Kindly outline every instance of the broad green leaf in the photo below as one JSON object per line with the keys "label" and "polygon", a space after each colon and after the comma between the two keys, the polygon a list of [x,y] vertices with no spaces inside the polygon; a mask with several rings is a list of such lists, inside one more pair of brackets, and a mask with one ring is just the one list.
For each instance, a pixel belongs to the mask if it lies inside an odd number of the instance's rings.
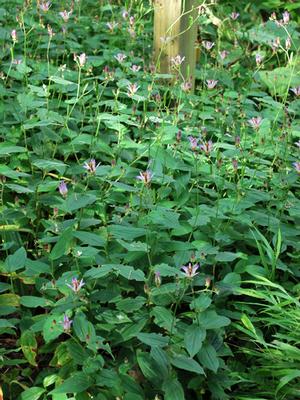
{"label": "broad green leaf", "polygon": [[0,319],[0,329],[5,328],[13,328],[15,327],[14,324],[9,321],[10,320],[4,319]]}
{"label": "broad green leaf", "polygon": [[37,400],[45,393],[45,389],[38,387],[32,387],[28,389],[21,393],[21,400]]}
{"label": "broad green leaf", "polygon": [[147,245],[147,243],[139,242],[134,242],[128,243],[123,240],[119,239],[116,241],[123,247],[127,250],[131,252],[146,252],[150,251],[150,249]]}
{"label": "broad green leaf", "polygon": [[62,321],[63,319],[61,315],[57,314],[53,314],[46,319],[43,325],[43,336],[46,343],[48,343],[53,340],[57,338],[59,336],[64,332]]}
{"label": "broad green leaf", "polygon": [[31,308],[42,307],[48,307],[54,304],[53,303],[52,301],[42,297],[32,296],[22,296],[20,300],[21,305]]}
{"label": "broad green leaf", "polygon": [[83,244],[87,244],[87,245],[103,247],[104,246],[106,242],[104,238],[99,234],[89,232],[79,231],[75,231],[74,233],[73,231],[73,236],[80,240]]}
{"label": "broad green leaf", "polygon": [[34,334],[31,330],[27,330],[22,333],[20,341],[21,346],[23,353],[25,357],[31,365],[36,366],[37,366],[36,359],[35,361],[37,354],[37,342]]}
{"label": "broad green leaf", "polygon": [[180,369],[186,370],[190,372],[194,372],[198,374],[205,375],[205,373],[203,369],[198,362],[193,359],[181,354],[171,356],[170,360],[171,364],[176,367]]}
{"label": "broad green leaf", "polygon": [[175,326],[176,320],[171,311],[164,307],[156,306],[152,311],[151,313],[154,318],[155,323],[159,326],[165,329],[170,332]]}
{"label": "broad green leaf", "polygon": [[77,210],[85,207],[94,203],[97,199],[98,198],[94,195],[90,194],[83,194],[75,193],[69,196],[68,196],[66,200],[64,205],[60,206],[63,209],[67,212],[72,213]]}
{"label": "broad green leaf", "polygon": [[5,186],[14,192],[19,193],[34,193],[34,190],[30,189],[31,188],[26,187],[16,184],[6,184]]}
{"label": "broad green leaf", "polygon": [[168,345],[169,339],[169,338],[160,334],[154,333],[139,333],[137,336],[138,339],[142,342],[148,345],[153,347],[155,346],[160,347],[164,347]]}
{"label": "broad green leaf", "polygon": [[188,327],[185,333],[184,340],[185,346],[191,358],[192,357],[193,357],[198,353],[202,346],[202,344],[206,336],[206,330],[202,327],[199,326],[195,324],[193,324]]}
{"label": "broad green leaf", "polygon": [[190,306],[192,310],[197,310],[195,311],[201,312],[207,309],[211,304],[212,300],[210,296],[202,293],[192,301]]}
{"label": "broad green leaf", "polygon": [[52,76],[48,79],[51,81],[57,84],[65,86],[68,85],[73,85],[77,86],[77,83],[75,83],[71,81],[69,81],[57,76]]}
{"label": "broad green leaf", "polygon": [[159,378],[155,370],[155,364],[153,360],[150,355],[150,354],[143,352],[139,351],[137,355],[137,361],[140,368],[144,376],[151,381],[156,382]]}
{"label": "broad green leaf", "polygon": [[113,266],[111,265],[105,265],[107,266],[96,267],[98,268],[93,267],[87,271],[84,275],[84,278],[87,279],[98,279],[108,275],[110,271],[111,272],[113,268]]}
{"label": "broad green leaf", "polygon": [[179,220],[179,214],[173,211],[166,209],[161,209],[153,211],[146,217],[149,219],[151,223],[159,225],[159,226],[167,229],[178,228],[180,227]]}
{"label": "broad green leaf", "polygon": [[166,352],[160,347],[155,346],[151,348],[151,353],[150,351],[151,356],[157,365],[157,369],[158,368],[160,373],[163,377],[167,377],[169,374],[170,365],[168,357]]}
{"label": "broad green leaf", "polygon": [[65,174],[64,173],[67,167],[67,165],[61,161],[57,160],[39,159],[32,162],[32,164],[38,168],[39,168],[46,171],[53,171],[53,170],[57,171],[61,174]]}
{"label": "broad green leaf", "polygon": [[13,272],[17,271],[20,269],[24,268],[26,262],[27,256],[26,250],[22,247],[20,247],[13,255],[9,255],[5,261],[6,271],[10,273]]}
{"label": "broad green leaf", "polygon": [[72,227],[68,227],[62,234],[53,248],[50,254],[50,259],[52,260],[56,260],[58,259],[69,252],[70,250],[73,236],[72,231]]}
{"label": "broad green leaf", "polygon": [[183,388],[181,384],[176,378],[172,377],[170,377],[165,380],[162,387],[163,390],[165,395],[163,400],[186,400]]}
{"label": "broad green leaf", "polygon": [[198,321],[201,327],[205,328],[206,330],[211,329],[220,329],[221,327],[228,326],[230,323],[230,319],[224,316],[222,316],[218,315],[215,311],[210,310],[206,311],[205,311],[199,316]]}
{"label": "broad green leaf", "polygon": [[131,226],[117,225],[111,225],[108,230],[111,235],[117,239],[123,239],[128,241],[133,240],[139,237],[143,236],[147,234],[147,230],[143,228],[139,228]]}
{"label": "broad green leaf", "polygon": [[[113,267],[113,269],[119,274],[125,278],[129,280],[143,281],[145,280],[145,276],[142,270],[136,270],[131,266],[123,265],[119,264],[115,264],[111,266]],[[109,264],[107,265],[103,265],[103,267],[107,266],[107,268]]]}
{"label": "broad green leaf", "polygon": [[72,377],[68,378],[60,385],[50,392],[50,394],[69,393],[80,393],[87,389],[92,385],[92,381],[91,377],[82,372],[77,372],[79,373],[75,373]]}
{"label": "broad green leaf", "polygon": [[219,367],[219,361],[216,350],[215,349],[211,344],[204,344],[198,354],[198,358],[201,364],[202,365],[215,373],[216,373]]}
{"label": "broad green leaf", "polygon": [[26,152],[26,148],[24,147],[19,146],[15,146],[11,144],[6,142],[2,142],[0,145],[0,156],[5,155],[3,156],[8,156],[12,154],[10,153],[21,153]]}

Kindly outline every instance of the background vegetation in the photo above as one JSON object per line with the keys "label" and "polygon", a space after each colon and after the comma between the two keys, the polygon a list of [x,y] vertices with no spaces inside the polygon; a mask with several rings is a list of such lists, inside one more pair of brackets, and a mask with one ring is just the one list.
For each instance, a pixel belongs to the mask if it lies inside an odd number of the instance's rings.
{"label": "background vegetation", "polygon": [[1,386],[4,399],[148,400],[219,399],[252,400],[297,399],[300,395],[299,305],[300,211],[299,189],[300,151],[299,1],[221,1],[198,10],[200,30],[195,93],[191,93],[189,82],[181,79],[179,59],[174,60],[172,74],[160,75],[152,59],[152,6],[148,1],[132,0],[111,4],[107,1],[43,2],[13,0],[9,2],[0,0],[0,112],[1,202],[0,225],[1,245],[0,282]]}

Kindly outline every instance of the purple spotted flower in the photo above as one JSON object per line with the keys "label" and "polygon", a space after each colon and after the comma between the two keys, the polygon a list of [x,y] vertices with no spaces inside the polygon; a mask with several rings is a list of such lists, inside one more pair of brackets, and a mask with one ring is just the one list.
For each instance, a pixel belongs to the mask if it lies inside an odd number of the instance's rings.
{"label": "purple spotted flower", "polygon": [[64,22],[68,22],[69,19],[72,13],[72,10],[68,11],[64,10],[65,11],[59,12],[59,14],[62,18]]}
{"label": "purple spotted flower", "polygon": [[85,168],[89,173],[93,174],[95,173],[97,169],[100,164],[99,162],[96,166],[96,161],[95,159],[91,159],[90,161],[84,163],[83,168]]}
{"label": "purple spotted flower", "polygon": [[80,54],[81,55],[75,57],[75,61],[78,62],[78,63],[81,69],[82,68],[83,68],[87,60],[87,57],[85,53],[84,53]]}
{"label": "purple spotted flower", "polygon": [[192,278],[198,274],[197,269],[198,271],[199,265],[200,264],[196,264],[192,265],[190,262],[188,265],[189,266],[182,266],[181,269],[182,270],[184,271],[184,274],[186,277],[191,279]]}
{"label": "purple spotted flower", "polygon": [[128,17],[129,15],[129,13],[125,8],[122,12],[122,17],[125,21]]}
{"label": "purple spotted flower", "polygon": [[262,117],[258,116],[259,117],[252,117],[252,118],[248,120],[248,122],[253,129],[258,130],[262,122]]}
{"label": "purple spotted flower", "polygon": [[148,169],[145,172],[141,171],[137,177],[135,178],[141,181],[146,185],[148,185],[150,184],[152,179],[154,175],[152,171]]}
{"label": "purple spotted flower", "polygon": [[107,22],[106,25],[108,28],[110,32],[112,32],[118,27],[118,23],[114,21],[110,22]]}
{"label": "purple spotted flower", "polygon": [[74,293],[78,293],[80,290],[85,284],[81,278],[80,282],[75,276],[74,278],[72,278],[71,284],[66,284]]}
{"label": "purple spotted flower", "polygon": [[200,149],[206,153],[207,154],[209,154],[213,149],[213,142],[210,140],[206,142],[204,142],[200,145]]}
{"label": "purple spotted flower", "polygon": [[17,41],[17,33],[16,29],[13,29],[11,32],[11,36],[13,43],[16,43]]}
{"label": "purple spotted flower", "polygon": [[138,72],[141,68],[142,67],[134,64],[129,68],[134,72]]}
{"label": "purple spotted flower", "polygon": [[229,52],[227,50],[223,50],[219,52],[220,57],[223,61],[229,54]]}
{"label": "purple spotted flower", "polygon": [[237,20],[240,15],[238,12],[233,12],[230,14],[230,18],[233,20]]}
{"label": "purple spotted flower", "polygon": [[171,58],[171,62],[173,66],[178,68],[183,62],[185,59],[185,57],[182,57],[179,55],[176,56]]}
{"label": "purple spotted flower", "polygon": [[161,275],[159,271],[156,271],[155,274],[155,278],[154,276],[155,283],[157,287],[160,287],[162,281],[161,279]]}
{"label": "purple spotted flower", "polygon": [[285,25],[289,23],[290,19],[290,15],[288,11],[286,11],[282,14],[283,20],[283,24],[285,24]]}
{"label": "purple spotted flower", "polygon": [[255,59],[257,66],[261,65],[262,61],[263,61],[263,57],[258,53],[255,55]]}
{"label": "purple spotted flower", "polygon": [[281,43],[280,44],[280,39],[281,38],[277,37],[271,42],[271,47],[274,52],[279,48]]}
{"label": "purple spotted flower", "polygon": [[68,316],[65,313],[63,319],[63,321],[62,322],[64,331],[67,332],[69,332],[71,328],[71,326],[73,322],[73,320],[70,320]]}
{"label": "purple spotted flower", "polygon": [[192,82],[190,78],[189,80],[187,80],[183,82],[182,81],[181,88],[184,92],[189,92],[192,88]]}
{"label": "purple spotted flower", "polygon": [[290,89],[297,97],[300,96],[300,86],[293,88]]}
{"label": "purple spotted flower", "polygon": [[296,172],[300,173],[300,162],[298,161],[299,162],[294,162],[293,165],[296,171]]}
{"label": "purple spotted flower", "polygon": [[203,42],[202,40],[202,43],[203,47],[207,50],[211,50],[215,44],[216,43],[204,40]]}
{"label": "purple spotted flower", "polygon": [[113,57],[120,63],[123,63],[127,57],[124,53],[118,53],[118,54]]}
{"label": "purple spotted flower", "polygon": [[39,8],[40,6],[41,11],[46,12],[48,12],[51,6],[51,2],[49,1],[45,1],[47,2],[41,2]]}
{"label": "purple spotted flower", "polygon": [[128,89],[127,94],[130,98],[131,97],[136,94],[139,88],[140,87],[136,84],[138,83],[130,83],[129,85],[128,83],[127,89]]}
{"label": "purple spotted flower", "polygon": [[209,90],[214,89],[218,82],[218,80],[210,79],[205,81],[207,82],[206,83],[207,87]]}
{"label": "purple spotted flower", "polygon": [[238,167],[238,161],[236,159],[232,159],[232,165],[234,170],[237,171]]}
{"label": "purple spotted flower", "polygon": [[188,139],[190,143],[191,148],[194,152],[197,149],[198,145],[198,139],[194,137],[190,136],[189,135]]}
{"label": "purple spotted flower", "polygon": [[68,192],[67,183],[66,185],[65,181],[61,181],[58,187],[60,194],[64,197],[66,197]]}

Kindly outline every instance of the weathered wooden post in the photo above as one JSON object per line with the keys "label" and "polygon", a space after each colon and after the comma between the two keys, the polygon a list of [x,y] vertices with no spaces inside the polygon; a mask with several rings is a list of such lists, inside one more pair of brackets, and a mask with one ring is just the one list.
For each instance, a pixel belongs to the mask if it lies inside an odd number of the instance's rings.
{"label": "weathered wooden post", "polygon": [[197,5],[199,5],[199,0],[154,0],[154,53],[158,68],[161,73],[166,73],[170,72],[171,63],[171,59],[179,55],[186,58],[182,65],[181,70],[185,79],[191,78],[193,87],[194,87],[196,57],[195,44],[197,37]]}

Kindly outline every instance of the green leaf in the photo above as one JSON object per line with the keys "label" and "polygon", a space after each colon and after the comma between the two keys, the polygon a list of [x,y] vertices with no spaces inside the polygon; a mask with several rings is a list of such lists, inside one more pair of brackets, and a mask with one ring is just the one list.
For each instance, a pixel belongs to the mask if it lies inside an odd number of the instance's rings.
{"label": "green leaf", "polygon": [[46,343],[48,343],[53,340],[57,338],[59,336],[64,332],[62,321],[62,316],[57,314],[56,314],[49,316],[45,321],[43,327],[43,336]]}
{"label": "green leaf", "polygon": [[137,333],[137,338],[142,342],[150,346],[164,347],[168,345],[169,339],[169,338],[160,334],[154,333],[139,333],[138,335]]}
{"label": "green leaf", "polygon": [[169,371],[170,365],[169,360],[167,354],[162,348],[156,346],[151,348],[151,350],[150,354],[153,359],[157,365],[159,372],[163,377],[167,377],[169,375]]}
{"label": "green leaf", "polygon": [[10,320],[4,319],[0,319],[0,329],[5,328],[15,328],[14,324],[9,321]]}
{"label": "green leaf", "polygon": [[87,342],[94,342],[96,338],[96,334],[95,329],[93,325],[90,321],[88,321],[86,317],[83,313],[80,313],[75,316],[73,324],[73,328],[75,333],[79,340],[86,343]]}
{"label": "green leaf", "polygon": [[35,166],[43,170],[47,171],[51,171],[55,170],[59,172],[60,174],[64,174],[65,171],[67,167],[67,165],[61,161],[52,159],[53,160],[39,159],[31,163]]}
{"label": "green leaf", "polygon": [[160,306],[155,306],[151,313],[154,317],[155,323],[159,326],[165,329],[170,332],[175,325],[176,320],[174,320],[174,317],[170,310]]}
{"label": "green leaf", "polygon": [[79,365],[83,365],[85,361],[88,357],[88,353],[87,352],[80,344],[75,342],[76,341],[68,341],[67,344],[68,351],[72,359],[75,363]]}
{"label": "green leaf", "polygon": [[0,157],[1,155],[8,156],[12,154],[10,153],[19,153],[26,152],[26,148],[24,147],[17,146],[11,145],[12,144],[6,142],[2,142],[0,145]]}
{"label": "green leaf", "polygon": [[82,372],[77,372],[79,373],[76,373],[71,377],[67,379],[59,386],[50,392],[49,394],[70,393],[78,393],[82,392],[90,387],[92,383],[92,379],[89,376]]}
{"label": "green leaf", "polygon": [[164,381],[162,388],[164,392],[165,396],[164,395],[164,400],[185,400],[185,397],[183,389],[181,384],[176,378],[170,377]]}
{"label": "green leaf", "polygon": [[94,203],[97,199],[98,198],[94,195],[90,194],[85,194],[87,195],[75,193],[69,196],[68,196],[66,200],[64,205],[60,205],[61,208],[67,212],[72,213],[77,210],[85,207]]}
{"label": "green leaf", "polygon": [[52,260],[56,260],[66,254],[70,251],[71,244],[73,236],[72,233],[72,227],[68,227],[62,234],[53,248],[50,254],[49,258]]}
{"label": "green leaf", "polygon": [[155,370],[155,365],[153,360],[149,354],[144,352],[138,352],[137,357],[137,361],[140,368],[144,376],[151,381],[156,382],[159,378]]}
{"label": "green leaf", "polygon": [[109,232],[114,238],[119,239],[124,239],[128,241],[133,240],[139,237],[143,236],[147,234],[147,230],[143,228],[139,228],[131,226],[115,225],[110,225],[108,229]]}
{"label": "green leaf", "polygon": [[163,208],[158,210],[153,211],[149,214],[147,218],[152,222],[150,223],[156,224],[162,227],[167,229],[178,228],[180,227],[179,221],[179,214],[175,212],[168,209]]}
{"label": "green leaf", "polygon": [[245,255],[244,254],[240,252],[236,253],[230,252],[219,252],[215,257],[216,261],[223,262],[229,262],[233,261],[238,258],[242,258],[245,259]]}
{"label": "green leaf", "polygon": [[203,293],[202,293],[192,301],[190,306],[192,310],[197,310],[195,311],[201,312],[208,308],[210,305],[212,301],[210,296]]}
{"label": "green leaf", "polygon": [[219,316],[215,311],[210,310],[208,311],[204,311],[204,312],[200,314],[198,323],[199,322],[200,326],[203,326],[206,330],[211,329],[220,329],[221,327],[228,326],[231,322],[229,318],[223,316]]}
{"label": "green leaf", "polygon": [[84,278],[87,279],[98,279],[108,275],[110,271],[112,271],[113,268],[112,265],[104,265],[106,266],[97,267],[93,267],[87,271],[86,272],[84,275]]}
{"label": "green leaf", "polygon": [[4,186],[10,189],[14,192],[19,193],[34,193],[34,190],[30,189],[31,188],[26,187],[16,184],[7,184]]}
{"label": "green leaf", "polygon": [[205,373],[203,369],[198,362],[193,359],[181,354],[177,354],[170,358],[170,361],[172,365],[180,369],[187,370],[187,371],[194,372],[198,374],[205,375]]}
{"label": "green leaf", "polygon": [[202,365],[210,370],[211,370],[216,373],[219,367],[219,361],[216,350],[215,349],[211,344],[205,344],[201,349],[198,355],[198,358]]}
{"label": "green leaf", "polygon": [[34,387],[27,389],[21,393],[21,400],[38,400],[45,391],[45,389],[38,387]]}
{"label": "green leaf", "polygon": [[185,333],[184,340],[185,346],[191,358],[192,357],[193,357],[198,353],[202,346],[202,344],[206,336],[206,330],[202,327],[197,326],[199,325],[193,324],[188,327]]}
{"label": "green leaf", "polygon": [[116,241],[123,246],[125,249],[131,252],[147,252],[151,249],[147,246],[147,243],[139,242],[134,242],[128,243],[123,240],[120,239]]}
{"label": "green leaf", "polygon": [[34,334],[31,330],[27,330],[22,333],[20,341],[21,347],[22,350],[25,357],[31,365],[36,366],[37,366],[37,364],[35,360],[36,359],[37,351],[37,342]]}
{"label": "green leaf", "polygon": [[26,262],[27,256],[26,250],[22,247],[21,247],[12,255],[8,256],[5,262],[7,272],[11,273],[23,268],[24,267]]}
{"label": "green leaf", "polygon": [[[144,281],[145,281],[145,276],[142,270],[136,270],[131,266],[124,265],[118,264],[112,264],[113,269],[119,273],[120,275],[129,280]],[[103,267],[108,265],[104,264]]]}
{"label": "green leaf", "polygon": [[99,234],[81,231],[75,231],[74,233],[73,231],[73,236],[80,240],[83,244],[85,244],[93,246],[104,247],[106,242],[104,238]]}
{"label": "green leaf", "polygon": [[71,81],[69,81],[57,76],[52,76],[48,79],[51,81],[57,84],[65,86],[68,85],[73,85],[77,86],[77,83],[75,83]]}
{"label": "green leaf", "polygon": [[51,300],[48,300],[42,297],[32,296],[22,296],[20,300],[21,305],[31,308],[42,307],[46,307],[50,306],[54,304]]}

